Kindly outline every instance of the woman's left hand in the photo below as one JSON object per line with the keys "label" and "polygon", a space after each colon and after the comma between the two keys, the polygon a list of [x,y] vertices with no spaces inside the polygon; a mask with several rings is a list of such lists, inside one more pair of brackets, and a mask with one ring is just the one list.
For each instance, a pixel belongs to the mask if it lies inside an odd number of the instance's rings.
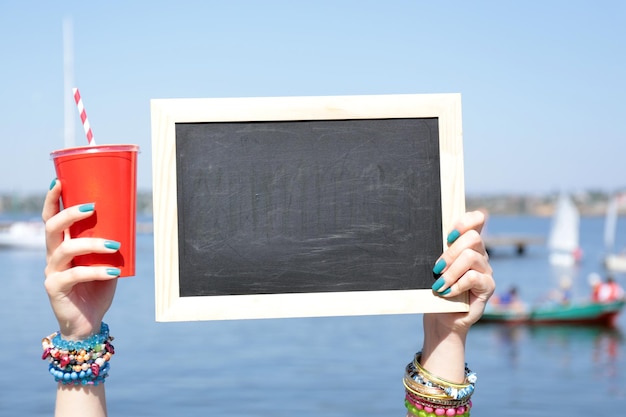
{"label": "woman's left hand", "polygon": [[54,313],[58,321],[62,337],[72,340],[80,340],[99,332],[102,319],[112,303],[115,292],[119,269],[102,266],[72,266],[72,261],[75,256],[90,253],[113,253],[118,249],[106,247],[107,240],[102,238],[70,238],[69,229],[71,225],[94,214],[95,205],[88,204],[60,209],[61,183],[55,180],[45,199],[42,214],[46,229],[46,240],[47,252],[44,284]]}

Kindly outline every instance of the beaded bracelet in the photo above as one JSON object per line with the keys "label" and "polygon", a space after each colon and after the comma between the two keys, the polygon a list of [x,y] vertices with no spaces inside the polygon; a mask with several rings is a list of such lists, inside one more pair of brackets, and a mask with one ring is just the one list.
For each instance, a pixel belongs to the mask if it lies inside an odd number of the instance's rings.
{"label": "beaded bracelet", "polygon": [[405,406],[410,414],[419,417],[454,416],[468,417],[471,406],[471,397],[474,391],[477,375],[465,365],[465,377],[462,383],[451,382],[432,374],[420,365],[421,352],[417,352],[413,361],[406,366],[403,382],[406,389]]}
{"label": "beaded bracelet", "polygon": [[420,404],[416,404],[407,399],[405,402],[405,406],[410,414],[417,417],[434,417],[443,416],[454,417],[452,416],[461,417],[470,417],[471,402],[466,406],[461,406],[454,408],[444,408],[428,406],[424,406]]}
{"label": "beaded bracelet", "polygon": [[109,372],[110,366],[109,361],[115,352],[112,343],[113,337],[109,335],[109,326],[102,321],[100,332],[84,340],[76,341],[64,340],[58,331],[42,339],[42,346],[43,350],[42,359],[50,361],[49,372],[57,381],[67,385],[96,385],[103,383]]}

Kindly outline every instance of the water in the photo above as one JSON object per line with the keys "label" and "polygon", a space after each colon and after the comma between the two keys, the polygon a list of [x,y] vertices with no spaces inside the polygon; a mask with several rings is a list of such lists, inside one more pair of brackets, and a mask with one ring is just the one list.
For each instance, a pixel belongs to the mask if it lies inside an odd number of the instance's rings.
{"label": "water", "polygon": [[[347,317],[217,322],[155,323],[154,314],[152,235],[139,235],[137,277],[120,280],[116,299],[106,319],[115,338],[116,353],[112,362],[112,375],[106,384],[110,416],[294,416],[404,416],[402,378],[403,368],[421,346],[422,329],[420,316]],[[622,315],[615,331],[592,328],[510,328],[488,325],[474,326],[468,340],[468,364],[479,376],[474,402],[473,416],[569,416],[589,413],[610,415],[626,406],[626,361],[623,332],[626,328],[626,316]],[[51,416],[56,388],[40,356],[40,339],[57,329],[43,286],[44,255],[36,251],[0,251],[3,287],[0,293],[0,416]],[[545,246],[532,246],[522,258],[506,248],[494,251],[491,260],[500,291],[515,283],[529,302],[540,299],[559,282],[562,273],[549,268]],[[585,260],[572,276],[576,298],[588,295],[586,277],[591,272],[601,272],[603,218],[583,218],[581,233]],[[525,233],[546,235],[550,219],[493,217],[488,227],[491,233]],[[618,232],[618,245],[626,246],[626,224]],[[617,274],[616,278],[625,285],[626,278]]]}

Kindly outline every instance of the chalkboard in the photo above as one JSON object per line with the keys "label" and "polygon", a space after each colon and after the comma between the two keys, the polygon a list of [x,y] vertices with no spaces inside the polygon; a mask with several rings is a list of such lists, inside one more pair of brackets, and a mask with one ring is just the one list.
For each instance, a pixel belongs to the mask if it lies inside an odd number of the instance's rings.
{"label": "chalkboard", "polygon": [[369,96],[159,100],[152,100],[156,295],[158,321],[167,321],[368,314],[394,314],[433,311],[461,311],[467,308],[465,296],[448,302],[432,294],[432,268],[443,249],[443,235],[452,220],[463,212],[462,149],[460,142],[460,97],[456,95],[400,95],[392,96]]}

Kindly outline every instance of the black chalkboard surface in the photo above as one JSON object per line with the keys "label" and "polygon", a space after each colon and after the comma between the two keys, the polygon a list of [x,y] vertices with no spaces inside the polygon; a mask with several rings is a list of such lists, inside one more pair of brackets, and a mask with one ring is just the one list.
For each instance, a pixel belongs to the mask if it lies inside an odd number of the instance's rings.
{"label": "black chalkboard surface", "polygon": [[432,267],[441,253],[441,204],[438,119],[386,119],[236,123],[185,123],[176,125],[176,155],[179,220],[180,296],[188,296],[387,290],[429,288],[432,284]]}
{"label": "black chalkboard surface", "polygon": [[445,300],[432,294],[432,268],[444,248],[443,234],[464,210],[459,95],[396,95],[392,96],[365,96],[152,100],[155,266],[157,321],[169,321],[371,314],[396,314],[433,311],[466,311],[467,297]]}

